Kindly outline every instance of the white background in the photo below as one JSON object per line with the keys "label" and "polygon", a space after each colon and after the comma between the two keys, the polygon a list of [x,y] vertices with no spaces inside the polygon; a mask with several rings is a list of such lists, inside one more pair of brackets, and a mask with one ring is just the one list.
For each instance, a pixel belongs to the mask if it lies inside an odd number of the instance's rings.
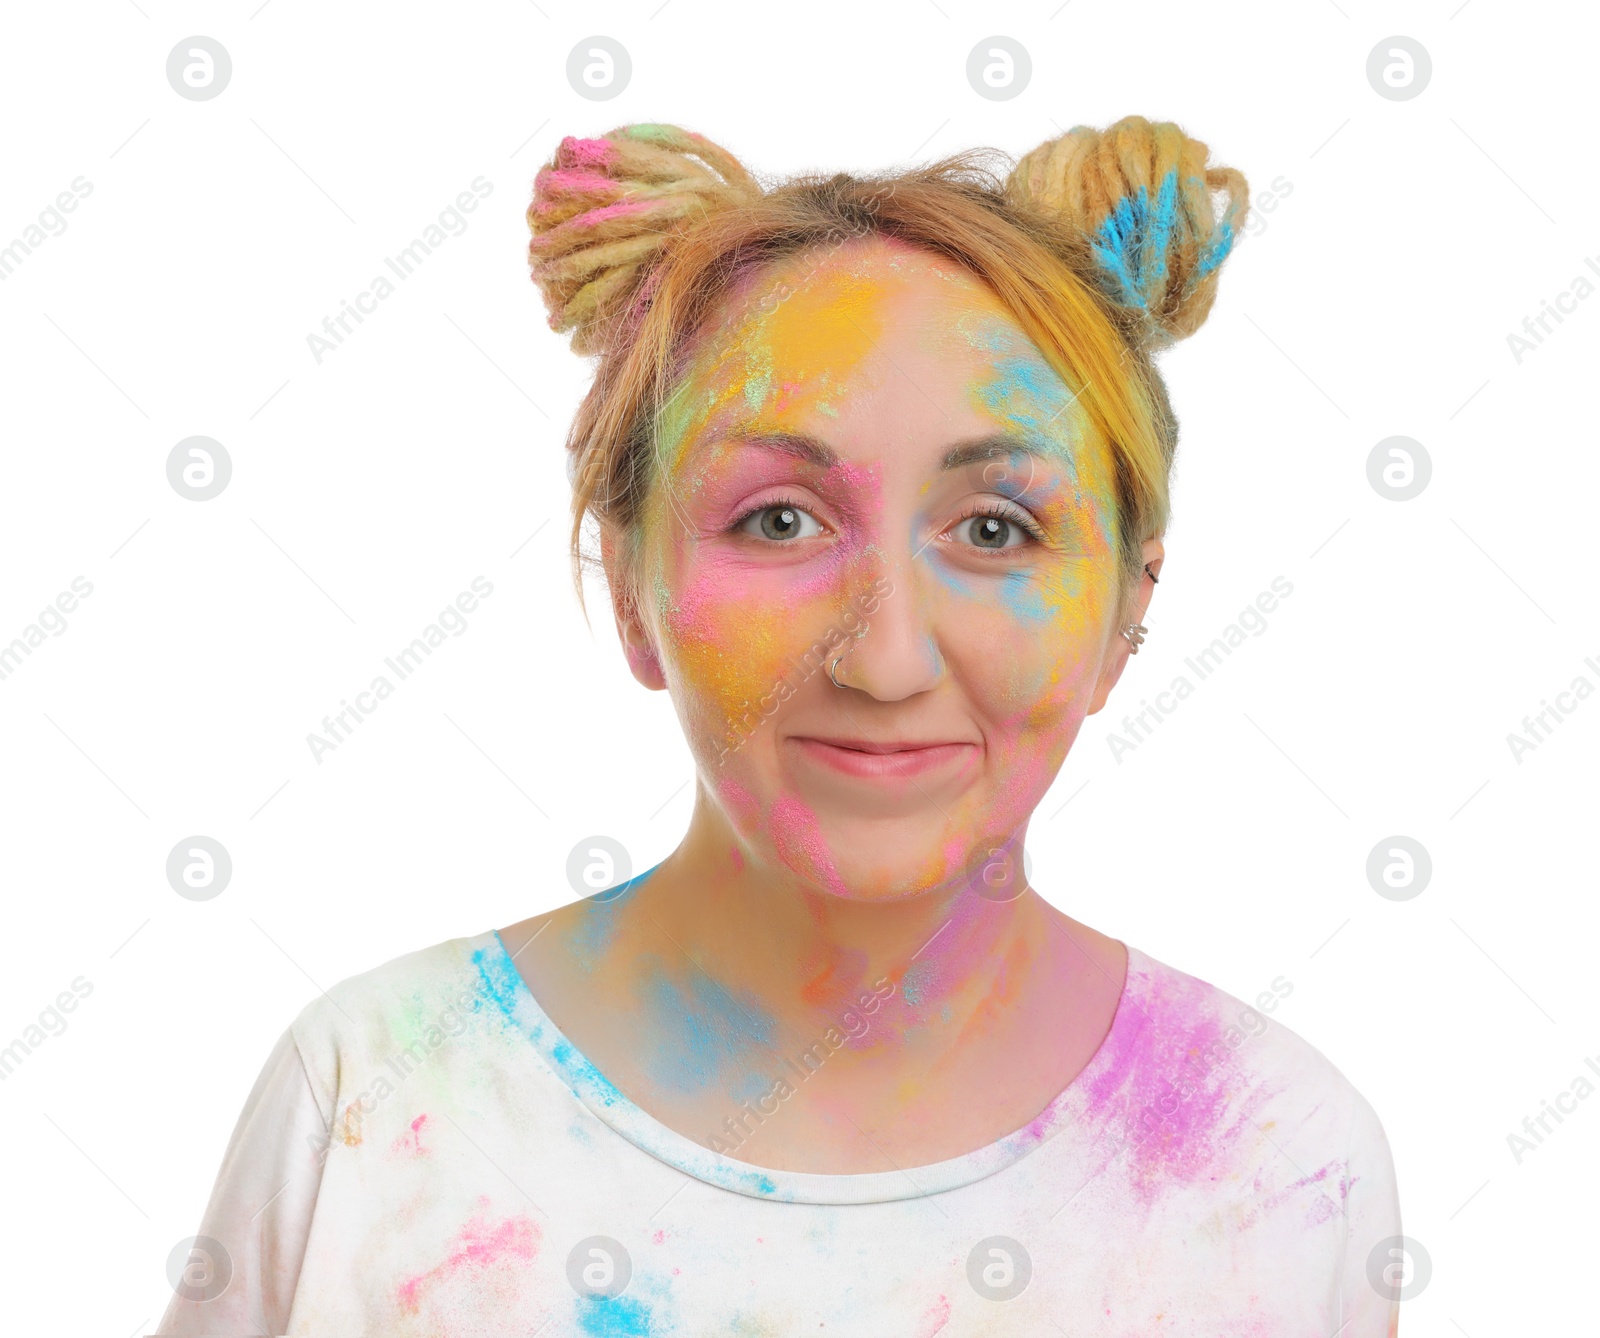
{"label": "white background", "polygon": [[[1599,1099],[1589,1098],[1518,1165],[1506,1137],[1600,1056],[1595,980],[1594,761],[1600,697],[1517,762],[1506,736],[1600,657],[1590,526],[1597,475],[1593,383],[1600,299],[1584,301],[1519,365],[1505,338],[1600,257],[1592,119],[1600,24],[1574,7],[1468,4],[896,3],[342,5],[101,3],[8,8],[0,71],[8,150],[0,185],[0,244],[18,236],[79,175],[93,191],[0,285],[4,415],[0,644],[82,576],[94,591],[0,686],[5,887],[0,1046],[81,976],[92,994],[0,1083],[7,1332],[147,1333],[167,1301],[166,1254],[194,1229],[238,1108],[273,1040],[316,989],[414,948],[504,924],[571,899],[564,862],[580,837],[614,835],[643,869],[672,849],[689,815],[689,758],[667,700],[631,682],[596,588],[586,628],[567,578],[563,438],[588,370],[547,327],[524,260],[530,179],[561,138],[657,119],[705,132],[761,172],[869,170],[984,144],[1018,154],[1072,126],[1136,113],[1180,122],[1262,191],[1293,186],[1229,260],[1210,323],[1163,362],[1183,427],[1168,557],[1143,652],[1080,739],[1030,833],[1035,883],[1070,914],[1247,999],[1285,975],[1294,988],[1277,1017],[1330,1056],[1381,1113],[1397,1158],[1406,1231],[1432,1256],[1433,1279],[1405,1308],[1406,1335],[1571,1333],[1592,1327]],[[479,575],[495,593],[349,740],[316,763],[305,738]],[[1117,761],[1107,736],[1280,575],[1294,594],[1138,748]],[[319,366],[306,339],[481,174],[494,190],[454,235]],[[181,900],[164,876],[168,851],[194,833],[222,842],[235,871],[215,900]],[[633,81],[609,103],[582,98],[565,79],[568,51],[596,32],[625,44]],[[996,32],[1028,48],[1032,83],[1012,101],[984,100],[966,82],[967,53]],[[200,433],[225,444],[234,476],[214,501],[180,498],[164,472],[174,443]],[[169,50],[196,33],[227,47],[233,79],[213,101],[181,99],[164,76]],[[1434,475],[1416,500],[1391,502],[1368,485],[1368,452],[1395,433],[1424,443]],[[1386,101],[1367,83],[1367,53],[1395,33],[1427,47],[1433,80],[1414,100]],[[1434,864],[1424,893],[1396,903],[1368,885],[1368,852],[1395,833],[1421,841]]]}

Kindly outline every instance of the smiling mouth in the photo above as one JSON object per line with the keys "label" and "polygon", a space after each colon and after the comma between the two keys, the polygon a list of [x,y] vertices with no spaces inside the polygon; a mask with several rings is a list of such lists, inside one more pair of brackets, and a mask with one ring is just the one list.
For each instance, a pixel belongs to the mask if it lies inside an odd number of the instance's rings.
{"label": "smiling mouth", "polygon": [[791,740],[806,759],[837,774],[871,780],[909,779],[964,763],[977,753],[977,745],[966,742],[873,741],[857,739],[791,736]]}

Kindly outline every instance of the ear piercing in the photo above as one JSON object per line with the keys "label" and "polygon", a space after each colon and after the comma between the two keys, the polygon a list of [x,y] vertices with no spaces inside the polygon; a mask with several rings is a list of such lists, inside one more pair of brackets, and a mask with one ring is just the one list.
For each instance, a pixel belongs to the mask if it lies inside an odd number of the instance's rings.
{"label": "ear piercing", "polygon": [[[1130,654],[1137,654],[1148,630],[1144,625],[1137,623],[1131,623],[1121,628],[1120,633],[1130,644]],[[1148,564],[1144,565],[1143,574],[1149,577],[1154,584],[1159,584],[1159,579]]]}

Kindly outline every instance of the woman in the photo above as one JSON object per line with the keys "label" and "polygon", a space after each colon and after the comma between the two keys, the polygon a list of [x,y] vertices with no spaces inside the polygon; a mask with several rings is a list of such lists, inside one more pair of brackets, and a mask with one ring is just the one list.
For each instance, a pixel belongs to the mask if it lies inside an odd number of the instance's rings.
{"label": "woman", "polygon": [[1265,1018],[1287,983],[1248,1005],[1063,915],[1027,884],[1023,835],[1087,714],[1101,709],[1138,644],[1160,571],[1176,425],[1150,354],[1201,324],[1246,210],[1246,182],[1173,125],[1129,117],[1101,133],[1080,127],[1026,155],[1003,180],[970,156],[896,175],[760,184],[719,146],[671,126],[627,126],[597,140],[566,140],[535,182],[531,258],[554,327],[600,361],[571,435],[575,565],[591,530],[633,677],[670,694],[697,763],[696,805],[683,843],[650,872],[543,916],[423,950],[344,982],[308,1007],[280,1041],[247,1103],[163,1333],[420,1334],[1248,1334],[1382,1338],[1397,1326],[1387,1244],[1400,1230],[1390,1153],[1373,1110],[1316,1050]]}

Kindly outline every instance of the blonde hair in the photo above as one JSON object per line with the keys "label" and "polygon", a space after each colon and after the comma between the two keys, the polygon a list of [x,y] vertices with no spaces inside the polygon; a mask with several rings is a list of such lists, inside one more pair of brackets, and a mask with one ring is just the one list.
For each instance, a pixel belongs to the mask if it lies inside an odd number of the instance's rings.
{"label": "blonde hair", "polygon": [[[668,125],[626,125],[598,139],[565,138],[536,178],[529,210],[531,269],[555,331],[571,331],[574,351],[598,357],[593,382],[575,417],[567,443],[574,492],[570,552],[581,599],[586,516],[628,539],[623,575],[632,579],[639,516],[656,471],[656,425],[698,333],[742,275],[799,251],[858,235],[881,234],[954,260],[988,285],[1076,396],[1111,446],[1117,470],[1119,543],[1126,588],[1141,571],[1140,545],[1165,531],[1177,424],[1151,354],[1198,329],[1214,304],[1219,268],[1242,231],[1248,207],[1247,181],[1236,168],[1207,166],[1208,148],[1171,123],[1129,116],[1102,131],[1079,126],[1031,151],[1003,174],[990,164],[994,150],[967,151],[915,169],[866,175],[802,176],[764,185],[723,148],[692,132]],[[1212,193],[1227,197],[1219,216]]]}

